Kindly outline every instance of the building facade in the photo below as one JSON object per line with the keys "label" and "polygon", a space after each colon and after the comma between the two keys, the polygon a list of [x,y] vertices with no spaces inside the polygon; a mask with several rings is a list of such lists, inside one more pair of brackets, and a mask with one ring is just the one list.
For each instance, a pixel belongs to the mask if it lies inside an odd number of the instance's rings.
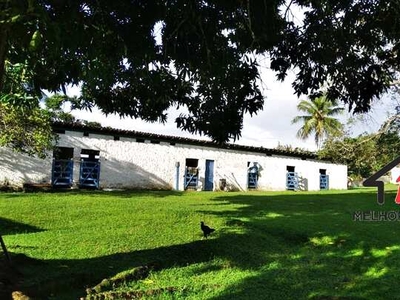
{"label": "building facade", "polygon": [[204,190],[208,191],[219,190],[302,190],[347,189],[347,166],[317,160],[314,154],[229,144],[221,146],[211,142],[184,138],[105,128],[92,128],[75,124],[55,124],[54,128],[59,137],[56,149],[45,160],[15,153],[5,148],[0,148],[0,184],[8,184],[20,186],[24,184],[48,184],[54,187],[70,187],[110,189],[153,189]]}

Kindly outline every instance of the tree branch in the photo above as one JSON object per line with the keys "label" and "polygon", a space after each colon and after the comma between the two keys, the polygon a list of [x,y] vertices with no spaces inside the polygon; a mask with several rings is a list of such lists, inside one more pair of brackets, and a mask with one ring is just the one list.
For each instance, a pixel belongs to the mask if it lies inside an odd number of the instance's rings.
{"label": "tree branch", "polygon": [[2,91],[5,79],[5,63],[7,51],[7,45],[8,31],[8,25],[0,25],[0,92]]}
{"label": "tree branch", "polygon": [[284,16],[285,20],[289,19],[287,17],[288,12],[290,11],[293,17],[293,14],[290,9],[291,5],[293,4],[294,0],[291,0],[287,6],[285,11]]}
{"label": "tree branch", "polygon": [[0,243],[3,251],[7,259],[8,263],[12,264],[11,263],[11,258],[8,252],[5,244],[1,235],[0,236]]}
{"label": "tree branch", "polygon": [[359,142],[359,145],[367,142],[374,139],[379,139],[383,134],[387,133],[390,128],[390,127],[396,120],[400,120],[400,115],[398,114],[395,115],[391,117],[387,120],[385,122],[377,132],[372,135],[368,138],[364,140]]}

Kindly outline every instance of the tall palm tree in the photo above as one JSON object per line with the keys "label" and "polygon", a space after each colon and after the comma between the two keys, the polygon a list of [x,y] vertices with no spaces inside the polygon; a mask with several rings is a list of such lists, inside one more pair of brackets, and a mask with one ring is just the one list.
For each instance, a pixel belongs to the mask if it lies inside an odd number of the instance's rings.
{"label": "tall palm tree", "polygon": [[341,113],[345,109],[341,107],[338,107],[336,102],[328,100],[325,95],[312,100],[311,99],[305,100],[301,100],[297,107],[300,112],[306,113],[305,115],[297,116],[292,120],[292,124],[302,122],[303,124],[297,133],[297,138],[306,139],[313,134],[315,134],[315,141],[318,148],[319,149],[324,138],[330,135],[340,132],[343,126],[338,119],[331,117]]}

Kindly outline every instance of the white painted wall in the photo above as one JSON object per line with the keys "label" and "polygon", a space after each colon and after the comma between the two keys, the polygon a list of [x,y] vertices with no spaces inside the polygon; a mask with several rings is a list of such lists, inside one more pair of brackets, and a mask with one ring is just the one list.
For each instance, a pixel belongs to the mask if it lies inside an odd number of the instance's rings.
{"label": "white painted wall", "polygon": [[6,148],[0,148],[0,186],[9,184],[18,186],[22,186],[23,183],[46,183],[50,182],[51,178],[52,161],[51,158],[45,159],[45,160],[14,152]]}
{"label": "white painted wall", "polygon": [[[174,189],[176,185],[176,163],[179,162],[179,190],[184,190],[184,182],[183,178],[185,167],[186,158],[198,159],[199,175],[199,190],[204,186],[206,160],[214,160],[214,188],[218,189],[220,179],[226,179],[228,185],[240,190],[247,190],[247,170],[248,162],[256,162],[262,167],[261,176],[258,182],[258,188],[262,190],[286,190],[286,166],[295,166],[295,171],[302,177],[307,179],[308,190],[319,190],[319,169],[326,169],[330,179],[330,189],[347,189],[347,166],[311,160],[303,160],[291,157],[277,156],[268,156],[258,153],[181,144],[171,145],[167,143],[153,144],[148,141],[141,143],[132,138],[125,138],[121,137],[119,141],[114,141],[113,135],[105,135],[91,134],[87,137],[83,136],[83,132],[67,131],[60,135],[58,147],[74,147],[74,184],[78,183],[80,154],[82,149],[99,150],[101,163],[100,188],[129,188]],[[6,179],[13,184],[34,183],[51,182],[51,171],[52,157],[43,160],[14,153],[7,149],[0,147],[0,184]]]}

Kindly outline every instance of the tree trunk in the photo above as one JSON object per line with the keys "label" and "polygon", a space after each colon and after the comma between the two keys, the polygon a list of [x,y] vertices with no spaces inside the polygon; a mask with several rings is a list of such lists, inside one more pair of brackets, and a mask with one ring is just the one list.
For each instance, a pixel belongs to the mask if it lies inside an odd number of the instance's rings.
{"label": "tree trunk", "polygon": [[2,91],[5,78],[5,63],[7,51],[7,44],[8,30],[8,26],[6,25],[0,25],[0,92]]}
{"label": "tree trunk", "polygon": [[11,258],[8,252],[5,244],[1,235],[0,236],[0,243],[3,251],[6,257],[7,261],[11,264]]}

